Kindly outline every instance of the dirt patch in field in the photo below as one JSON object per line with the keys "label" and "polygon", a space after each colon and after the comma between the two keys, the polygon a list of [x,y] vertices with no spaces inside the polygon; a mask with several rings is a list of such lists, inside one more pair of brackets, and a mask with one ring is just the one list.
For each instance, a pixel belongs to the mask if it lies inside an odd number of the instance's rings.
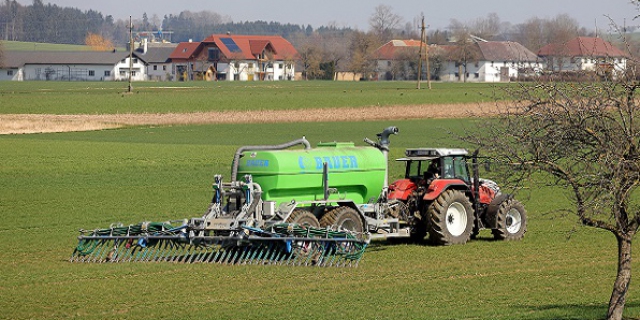
{"label": "dirt patch in field", "polygon": [[141,114],[70,115],[63,115],[11,114],[0,115],[0,134],[17,134],[101,130],[128,126],[151,125],[175,125],[198,124],[233,123],[275,123],[298,122],[329,122],[404,119],[483,117],[494,115],[501,108],[494,103],[475,103],[471,104],[395,106],[351,108],[332,108],[288,110],[236,111],[181,113]]}

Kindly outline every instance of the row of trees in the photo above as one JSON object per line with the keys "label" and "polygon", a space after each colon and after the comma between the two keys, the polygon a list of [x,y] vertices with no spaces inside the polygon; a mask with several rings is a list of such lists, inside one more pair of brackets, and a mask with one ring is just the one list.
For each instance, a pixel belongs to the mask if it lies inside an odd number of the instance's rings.
{"label": "row of trees", "polygon": [[[337,35],[343,38],[359,37],[364,32],[376,38],[378,44],[394,39],[416,39],[420,37],[419,23],[420,17],[414,17],[409,21],[394,13],[392,7],[379,4],[369,18],[370,27],[368,31],[356,30],[331,24],[314,29],[310,26],[261,21],[249,22],[233,22],[231,17],[208,11],[193,12],[184,11],[176,15],[170,14],[161,18],[155,14],[150,17],[145,13],[140,17],[134,17],[134,31],[172,31],[172,42],[180,42],[192,39],[202,39],[213,33],[256,34],[277,34],[291,40],[303,36],[326,35],[330,38]],[[60,7],[54,4],[44,4],[42,0],[34,0],[31,5],[22,5],[15,0],[5,0],[0,5],[0,40],[80,44],[84,43],[84,39],[89,32],[100,35],[117,45],[122,45],[128,42],[129,21],[116,20],[111,16],[93,10],[83,11],[73,8]],[[565,14],[548,19],[534,17],[522,23],[514,24],[501,20],[497,14],[493,13],[472,21],[463,22],[453,19],[445,29],[429,30],[429,43],[443,44],[452,39],[462,39],[464,33],[469,33],[472,29],[474,35],[489,40],[508,40],[518,42],[533,51],[548,43],[558,42],[569,37],[588,34],[587,30],[579,26],[576,20]]]}
{"label": "row of trees", "polygon": [[[84,11],[74,8],[60,7],[54,4],[49,3],[45,5],[42,0],[33,0],[33,4],[25,6],[14,0],[4,0],[0,5],[0,40],[73,44],[83,44],[88,33],[97,34],[110,41],[117,46],[124,46],[129,40],[129,21],[120,19],[116,20],[110,15],[105,16],[101,13],[93,10]],[[233,22],[230,17],[207,11],[196,12],[184,11],[176,15],[166,15],[162,19],[155,14],[150,17],[145,13],[133,21],[134,31],[148,31],[159,32],[163,30],[172,32],[171,38],[166,39],[175,42],[182,42],[191,39],[203,39],[211,34],[231,32],[235,34],[278,34],[288,38],[294,34],[314,32],[311,26],[304,26],[274,22],[257,21],[253,22]]]}

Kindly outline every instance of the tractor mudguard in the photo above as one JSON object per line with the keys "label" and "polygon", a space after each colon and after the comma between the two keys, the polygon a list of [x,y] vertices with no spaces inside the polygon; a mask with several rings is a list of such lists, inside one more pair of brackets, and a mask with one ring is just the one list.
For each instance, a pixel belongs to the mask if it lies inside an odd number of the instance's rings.
{"label": "tractor mudguard", "polygon": [[468,186],[460,180],[456,179],[436,179],[430,183],[426,193],[423,197],[423,200],[428,201],[432,201],[436,199],[443,192],[449,189],[460,189],[467,190]]}
{"label": "tractor mudguard", "polygon": [[405,201],[409,198],[413,191],[417,190],[417,185],[409,179],[404,179],[393,182],[393,184],[389,186],[389,190],[390,190],[388,198],[391,199],[395,199]]}
{"label": "tractor mudguard", "polygon": [[499,193],[487,207],[484,217],[485,227],[492,229],[497,228],[497,214],[501,204],[514,196],[510,195],[512,194]]}

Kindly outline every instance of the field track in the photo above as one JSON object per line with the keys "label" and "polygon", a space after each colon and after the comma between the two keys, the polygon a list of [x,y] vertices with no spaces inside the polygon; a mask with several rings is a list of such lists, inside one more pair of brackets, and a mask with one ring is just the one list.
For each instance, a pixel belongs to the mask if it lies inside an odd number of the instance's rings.
{"label": "field track", "polygon": [[431,104],[407,106],[377,106],[357,108],[335,108],[284,110],[241,111],[203,112],[189,113],[137,114],[70,115],[30,114],[0,114],[0,134],[19,134],[53,132],[88,131],[123,127],[128,126],[161,125],[213,124],[220,123],[266,123],[311,122],[368,121],[395,119],[459,118],[478,117],[494,116],[501,108],[494,103],[474,103],[472,104],[459,104],[439,105]]}

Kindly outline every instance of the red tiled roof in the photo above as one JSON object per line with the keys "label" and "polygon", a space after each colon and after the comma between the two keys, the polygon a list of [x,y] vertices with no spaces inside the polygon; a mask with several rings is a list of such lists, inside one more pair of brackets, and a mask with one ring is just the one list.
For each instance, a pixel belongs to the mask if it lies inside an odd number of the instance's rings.
{"label": "red tiled roof", "polygon": [[[290,42],[280,36],[241,35],[213,34],[203,40],[203,43],[215,43],[226,57],[237,57],[245,59],[255,59],[255,55],[261,53],[263,49],[270,45],[275,53],[274,59],[278,60],[297,59],[298,55],[297,51]],[[229,41],[223,39],[231,39],[236,44],[240,51],[233,51],[224,43]]]}
{"label": "red tiled roof", "polygon": [[267,40],[249,40],[250,51],[253,56],[257,55],[263,52],[267,46],[270,42]]}
{"label": "red tiled roof", "polygon": [[577,57],[627,57],[627,54],[601,38],[587,37],[579,37],[574,39],[573,39],[562,45],[553,44],[549,44],[543,47],[538,51],[538,55],[543,56],[554,56]]}
{"label": "red tiled roof", "polygon": [[403,50],[413,50],[417,53],[420,47],[422,41],[414,40],[392,40],[378,48],[374,54],[377,59],[386,60],[394,60],[397,53]]}
{"label": "red tiled roof", "polygon": [[196,50],[200,45],[200,42],[183,42],[178,44],[178,45],[169,57],[169,58],[173,60],[180,59],[186,59],[184,60],[191,58],[194,54]]}

